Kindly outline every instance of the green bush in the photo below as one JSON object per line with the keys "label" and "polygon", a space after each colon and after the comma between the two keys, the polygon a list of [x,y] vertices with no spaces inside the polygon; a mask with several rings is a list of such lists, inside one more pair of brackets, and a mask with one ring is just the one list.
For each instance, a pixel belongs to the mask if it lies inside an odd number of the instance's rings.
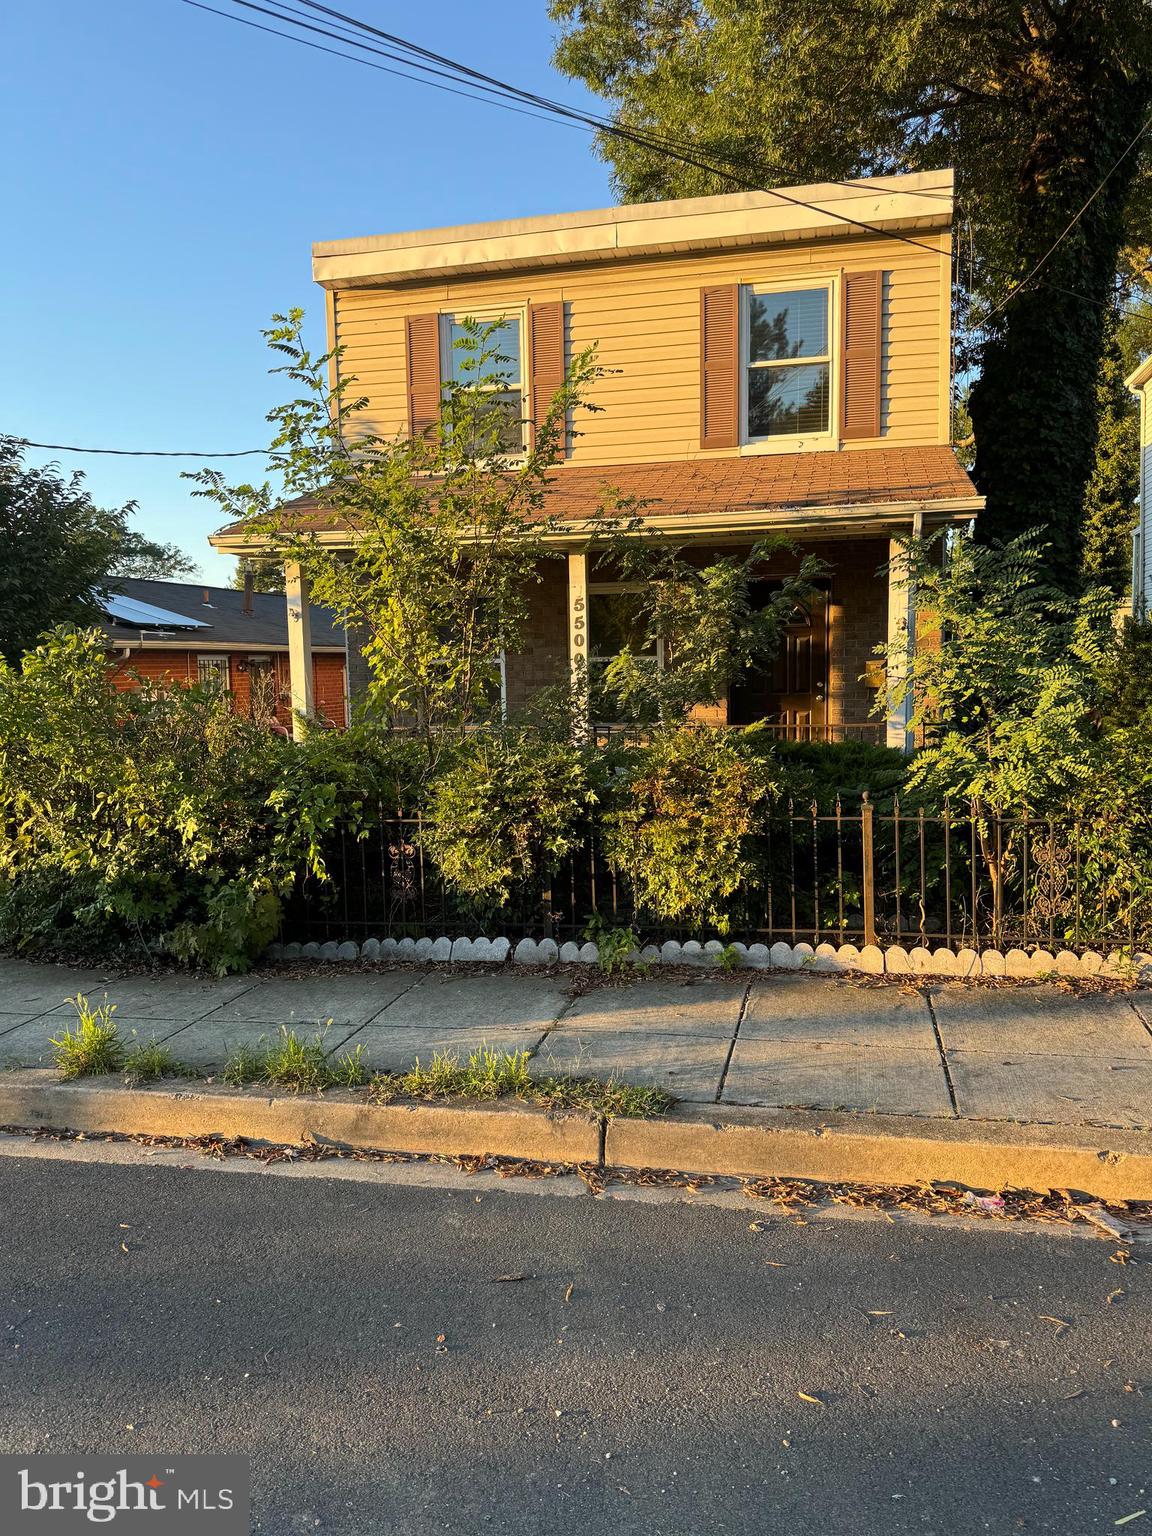
{"label": "green bush", "polygon": [[110,682],[105,646],[97,633],[59,632],[24,657],[20,670],[0,665],[0,940],[27,951],[171,952],[188,961],[220,971],[250,966],[275,930],[280,899],[307,845],[306,833],[292,820],[270,813],[269,801],[293,752],[288,744],[231,713],[227,699],[202,688],[118,692]]}
{"label": "green bush", "polygon": [[780,791],[779,768],[755,731],[680,728],[655,733],[644,748],[637,750],[617,789],[613,807],[605,819],[608,860],[629,879],[638,905],[658,918],[709,921],[724,929],[723,903],[750,873],[750,838],[761,823],[765,809]]}
{"label": "green bush", "polygon": [[531,879],[543,860],[556,861],[570,853],[580,840],[583,820],[600,799],[608,763],[602,754],[525,731],[476,734],[464,747],[456,763],[432,782],[428,805],[430,821],[422,836],[423,843],[448,883],[466,896],[498,904],[506,901],[514,885]]}

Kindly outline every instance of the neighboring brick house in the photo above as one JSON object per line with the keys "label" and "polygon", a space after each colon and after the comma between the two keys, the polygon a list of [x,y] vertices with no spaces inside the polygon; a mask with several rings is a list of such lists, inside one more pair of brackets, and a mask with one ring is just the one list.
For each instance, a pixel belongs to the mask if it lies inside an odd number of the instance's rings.
{"label": "neighboring brick house", "polygon": [[[114,578],[103,598],[105,634],[114,663],[113,678],[117,688],[132,689],[143,680],[176,684],[215,682],[230,692],[235,711],[282,730],[290,730],[289,625],[284,595],[140,578]],[[329,610],[312,604],[310,615],[314,709],[318,717],[342,728],[347,724],[345,635]]]}
{"label": "neighboring brick house", "polygon": [[[500,350],[509,356],[508,390],[531,432],[574,355],[594,342],[606,373],[592,391],[597,413],[579,412],[549,486],[547,510],[559,520],[554,542],[567,559],[545,562],[521,653],[505,657],[505,694],[513,710],[579,659],[606,654],[627,624],[626,588],[598,566],[589,520],[607,492],[640,499],[648,526],[703,559],[781,533],[797,550],[762,569],[765,594],[810,551],[831,567],[822,591],[795,618],[775,666],[746,677],[703,714],[732,724],[767,718],[784,736],[827,739],[857,736],[907,744],[908,704],[877,721],[872,705],[885,682],[874,652],[885,640],[904,656],[914,642],[908,589],[900,584],[899,537],[970,525],[983,503],[952,452],[952,173],[939,171],[328,242],[313,247],[313,274],[325,291],[330,343],[341,350],[331,365],[368,401],[363,426],[384,436],[425,431],[434,422],[462,320],[501,321]],[[291,505],[298,525],[352,546],[356,530],[307,497]],[[211,537],[218,550],[253,551],[245,525],[234,523]],[[293,566],[288,589],[302,612],[308,587]]]}

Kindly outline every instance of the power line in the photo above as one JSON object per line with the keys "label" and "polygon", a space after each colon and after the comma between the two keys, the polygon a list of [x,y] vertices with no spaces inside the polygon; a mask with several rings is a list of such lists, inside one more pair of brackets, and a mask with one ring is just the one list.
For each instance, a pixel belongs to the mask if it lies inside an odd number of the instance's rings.
{"label": "power line", "polygon": [[260,455],[267,456],[267,450],[261,449],[203,453],[192,451],[152,450],[127,450],[114,448],[92,447],[36,442],[20,436],[9,439],[24,447],[82,454],[93,454],[140,457],[211,459],[231,458]]}
{"label": "power line", "polygon": [[[948,255],[937,247],[894,230],[886,229],[837,210],[832,210],[805,199],[792,197],[776,189],[762,187],[734,171],[684,153],[634,130],[625,128],[614,122],[558,104],[485,76],[443,56],[434,55],[391,34],[379,33],[382,38],[396,42],[415,53],[427,54],[478,81],[489,94],[481,96],[442,85],[432,79],[410,75],[353,55],[337,53],[337,56],[459,95],[467,96],[510,110],[524,112],[524,108],[513,107],[496,92],[514,92],[517,99],[544,105],[551,121],[558,114],[562,119],[595,132],[603,132],[649,149],[655,149],[680,162],[736,183],[743,190],[760,192],[785,203],[834,218],[883,239],[893,239],[928,252],[937,258]],[[303,22],[291,13],[258,5],[252,0],[232,0],[237,4],[330,38],[370,52],[382,52],[333,32]],[[327,53],[337,52],[290,33],[282,33],[229,12],[221,11],[198,0],[182,0],[186,4]],[[377,29],[337,12],[332,15],[374,35]],[[413,60],[414,67],[427,71],[427,67]],[[899,189],[909,195],[917,195],[910,189]],[[313,0],[302,0],[311,6]],[[848,186],[852,183],[834,183]],[[533,117],[541,114],[529,112]]]}

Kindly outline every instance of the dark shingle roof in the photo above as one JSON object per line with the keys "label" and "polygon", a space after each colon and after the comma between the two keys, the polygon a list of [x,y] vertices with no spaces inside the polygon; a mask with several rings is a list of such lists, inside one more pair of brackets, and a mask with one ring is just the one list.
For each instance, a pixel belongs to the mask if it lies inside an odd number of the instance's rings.
{"label": "dark shingle roof", "polygon": [[[172,628],[172,637],[187,635],[190,650],[202,643],[233,646],[239,649],[286,648],[288,643],[286,603],[283,594],[252,593],[250,614],[244,611],[245,593],[238,589],[156,579],[109,577],[105,590],[195,621],[198,627],[185,631]],[[329,609],[313,604],[311,608],[312,648],[344,648],[344,632]],[[127,623],[106,615],[101,627],[111,640],[139,639],[140,624]],[[149,625],[144,634],[156,633]]]}

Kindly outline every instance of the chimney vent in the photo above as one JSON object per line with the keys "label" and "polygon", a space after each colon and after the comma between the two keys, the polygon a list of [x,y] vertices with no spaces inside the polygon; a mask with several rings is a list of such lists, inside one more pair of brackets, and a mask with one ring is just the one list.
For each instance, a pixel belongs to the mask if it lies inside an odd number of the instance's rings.
{"label": "chimney vent", "polygon": [[248,616],[252,615],[253,607],[254,577],[251,572],[246,572],[244,580],[244,592],[243,613]]}

